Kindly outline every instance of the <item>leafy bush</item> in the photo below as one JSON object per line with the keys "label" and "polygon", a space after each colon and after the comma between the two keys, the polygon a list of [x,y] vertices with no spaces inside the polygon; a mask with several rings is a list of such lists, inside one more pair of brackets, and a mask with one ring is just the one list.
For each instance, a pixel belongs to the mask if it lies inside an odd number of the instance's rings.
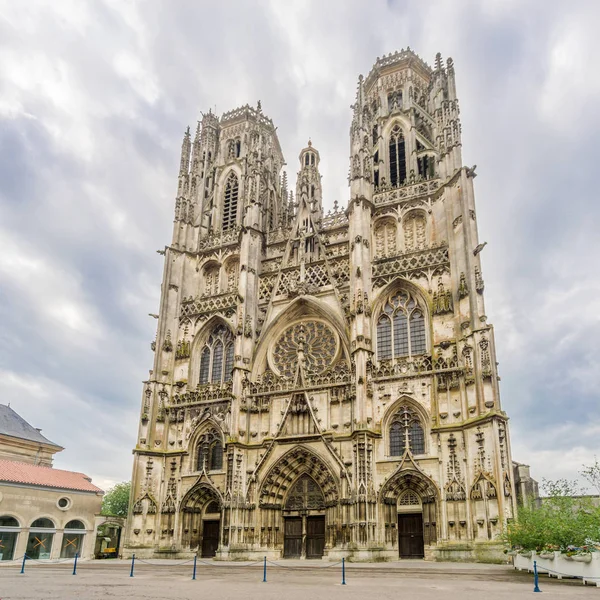
{"label": "leafy bush", "polygon": [[538,551],[556,549],[566,551],[567,547],[583,547],[590,544],[590,540],[600,540],[600,507],[594,505],[593,500],[589,497],[582,496],[576,485],[565,480],[544,481],[543,486],[548,496],[538,509],[531,506],[520,507],[517,518],[508,524],[503,539],[513,548]]}

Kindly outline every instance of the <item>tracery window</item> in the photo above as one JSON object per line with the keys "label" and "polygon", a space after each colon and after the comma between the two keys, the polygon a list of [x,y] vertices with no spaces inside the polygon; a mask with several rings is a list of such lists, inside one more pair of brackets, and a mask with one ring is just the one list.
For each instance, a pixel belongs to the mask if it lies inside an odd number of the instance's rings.
{"label": "tracery window", "polygon": [[384,257],[397,255],[397,230],[395,222],[391,219],[387,219],[378,223],[375,230],[376,253],[376,257]]}
{"label": "tracery window", "polygon": [[231,172],[226,180],[225,189],[223,208],[222,227],[224,231],[235,227],[237,218],[237,209],[239,189],[239,184],[238,179],[234,172]]}
{"label": "tracery window", "polygon": [[434,157],[426,155],[418,158],[417,161],[418,167],[418,171],[419,175],[426,179],[431,179],[435,177],[435,166]]}
{"label": "tracery window", "polygon": [[410,212],[403,220],[404,243],[406,252],[425,249],[426,245],[426,220],[424,215],[420,212]]}
{"label": "tracery window", "polygon": [[377,360],[386,360],[401,357],[408,357],[427,353],[427,344],[424,313],[415,300],[406,291],[400,291],[391,296],[387,301],[377,322]]}
{"label": "tracery window", "polygon": [[422,424],[416,412],[407,405],[401,407],[393,417],[389,429],[389,456],[402,456],[407,449],[413,454],[417,455],[425,453],[425,438]]}
{"label": "tracery window", "polygon": [[337,337],[333,330],[323,322],[311,320],[293,324],[283,332],[274,345],[272,357],[274,366],[281,376],[290,379],[297,374],[299,351],[302,352],[303,367],[306,374],[316,374],[321,373],[331,366],[337,353]]}
{"label": "tracery window", "polygon": [[204,282],[204,296],[210,296],[219,294],[220,290],[219,279],[220,281],[220,268],[215,265],[214,266],[210,266],[205,269]]}
{"label": "tracery window", "polygon": [[201,351],[200,360],[200,367],[199,384],[204,385],[210,383],[223,383],[232,379],[233,362],[234,342],[233,336],[228,328],[223,325],[218,325],[213,331],[206,342]]}
{"label": "tracery window", "polygon": [[196,470],[201,471],[205,468],[210,471],[213,470],[221,470],[223,466],[223,446],[221,438],[218,432],[214,430],[210,430],[200,436],[197,446],[197,451]]}
{"label": "tracery window", "polygon": [[305,474],[298,479],[290,491],[285,506],[286,510],[322,510],[325,506],[325,502],[323,494],[320,487],[309,475]]}
{"label": "tracery window", "polygon": [[232,292],[237,291],[239,279],[239,262],[236,260],[229,262],[226,268],[227,288],[227,292]]}
{"label": "tracery window", "polygon": [[391,133],[389,141],[389,154],[390,176],[390,185],[393,187],[398,187],[402,185],[406,179],[406,164],[405,141],[403,132],[399,125],[395,125]]}

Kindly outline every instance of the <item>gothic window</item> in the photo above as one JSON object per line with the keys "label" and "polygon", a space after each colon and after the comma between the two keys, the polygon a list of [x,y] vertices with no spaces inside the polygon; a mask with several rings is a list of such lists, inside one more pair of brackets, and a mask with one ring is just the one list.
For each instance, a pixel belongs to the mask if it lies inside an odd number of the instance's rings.
{"label": "gothic window", "polygon": [[310,162],[309,154],[306,154],[305,157],[305,166],[309,166],[309,160]]}
{"label": "gothic window", "polygon": [[424,215],[419,212],[410,212],[403,220],[404,243],[406,252],[408,252],[425,249],[426,245],[426,220]]}
{"label": "gothic window", "polygon": [[220,278],[220,267],[216,266],[210,266],[206,268],[204,278],[205,285],[204,286],[204,296],[210,296],[219,294],[220,290],[219,280]]}
{"label": "gothic window", "polygon": [[392,256],[396,255],[397,251],[397,229],[394,220],[391,219],[387,219],[378,223],[375,230],[375,254],[377,258]]}
{"label": "gothic window", "polygon": [[410,490],[404,493],[403,493],[398,502],[399,506],[420,506],[421,504],[420,500],[417,494]]}
{"label": "gothic window", "polygon": [[314,166],[315,164],[315,158],[314,154],[311,154],[311,165]]}
{"label": "gothic window", "polygon": [[399,125],[395,125],[391,133],[389,141],[389,154],[390,176],[390,183],[392,187],[398,187],[402,185],[406,179],[406,166],[405,143],[404,135]]}
{"label": "gothic window", "polygon": [[435,172],[434,157],[426,155],[422,156],[417,159],[418,167],[418,171],[419,175],[425,179],[431,179],[435,177]]}
{"label": "gothic window", "polygon": [[229,262],[226,268],[227,286],[227,292],[233,292],[237,291],[238,284],[239,278],[239,264],[237,260]]}
{"label": "gothic window", "polygon": [[207,506],[205,510],[205,513],[214,514],[221,512],[220,511],[219,503],[216,501],[211,501]]}
{"label": "gothic window", "polygon": [[388,94],[388,110],[391,112],[402,107],[402,91],[395,91],[397,92],[392,92]]}
{"label": "gothic window", "polygon": [[200,370],[200,375],[199,384],[203,385],[209,382],[209,373],[211,352],[209,347],[205,346],[202,351],[201,355]]}
{"label": "gothic window", "polygon": [[422,424],[416,412],[408,406],[402,406],[393,417],[389,429],[389,456],[402,456],[407,449],[414,455],[425,454],[425,438]]}
{"label": "gothic window", "polygon": [[223,446],[220,435],[214,430],[210,430],[200,436],[197,446],[197,451],[196,470],[201,471],[205,468],[210,471],[213,470],[221,470],[223,465]]}
{"label": "gothic window", "polygon": [[376,124],[373,126],[372,133],[372,143],[374,146],[377,142],[378,138],[378,127]]}
{"label": "gothic window", "polygon": [[427,340],[424,314],[414,299],[406,291],[401,291],[392,295],[387,301],[377,322],[377,360],[387,360],[393,358],[416,356],[427,353]]}
{"label": "gothic window", "polygon": [[241,149],[241,141],[238,139],[236,139],[235,144],[235,154],[236,158],[239,158],[240,157]]}
{"label": "gothic window", "polygon": [[199,384],[203,385],[209,383],[222,383],[232,380],[234,342],[232,333],[223,325],[218,325],[212,332],[201,351]]}
{"label": "gothic window", "polygon": [[231,172],[226,181],[223,208],[222,229],[227,230],[235,227],[237,218],[237,208],[239,189],[238,179],[234,172]]}

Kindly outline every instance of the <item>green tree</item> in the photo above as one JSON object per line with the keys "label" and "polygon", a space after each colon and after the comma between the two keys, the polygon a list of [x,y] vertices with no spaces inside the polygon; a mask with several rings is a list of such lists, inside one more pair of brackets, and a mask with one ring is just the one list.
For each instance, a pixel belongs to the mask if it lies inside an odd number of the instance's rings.
{"label": "green tree", "polygon": [[127,517],[131,488],[131,482],[122,482],[109,489],[104,495],[102,505],[101,514],[104,515],[120,516]]}
{"label": "green tree", "polygon": [[596,492],[600,495],[600,463],[597,456],[594,456],[594,463],[590,465],[583,465],[583,469],[579,473],[595,488]]}

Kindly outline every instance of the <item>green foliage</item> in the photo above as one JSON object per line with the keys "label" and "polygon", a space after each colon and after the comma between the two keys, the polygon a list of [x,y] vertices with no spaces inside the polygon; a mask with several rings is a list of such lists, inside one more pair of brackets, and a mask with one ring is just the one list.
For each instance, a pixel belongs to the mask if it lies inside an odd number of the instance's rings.
{"label": "green foliage", "polygon": [[591,540],[600,540],[600,507],[595,506],[591,498],[580,495],[581,491],[575,483],[563,479],[555,481],[543,481],[543,488],[547,495],[540,507],[526,506],[520,508],[516,519],[508,525],[503,538],[511,546],[526,550],[561,549],[566,550],[567,546],[582,547]]}
{"label": "green foliage", "polygon": [[595,488],[596,492],[600,495],[600,463],[597,456],[594,456],[594,464],[587,466],[585,464],[580,472],[583,477]]}
{"label": "green foliage", "polygon": [[107,491],[103,498],[101,513],[103,515],[107,515],[127,517],[131,488],[131,482],[123,482],[116,485]]}

